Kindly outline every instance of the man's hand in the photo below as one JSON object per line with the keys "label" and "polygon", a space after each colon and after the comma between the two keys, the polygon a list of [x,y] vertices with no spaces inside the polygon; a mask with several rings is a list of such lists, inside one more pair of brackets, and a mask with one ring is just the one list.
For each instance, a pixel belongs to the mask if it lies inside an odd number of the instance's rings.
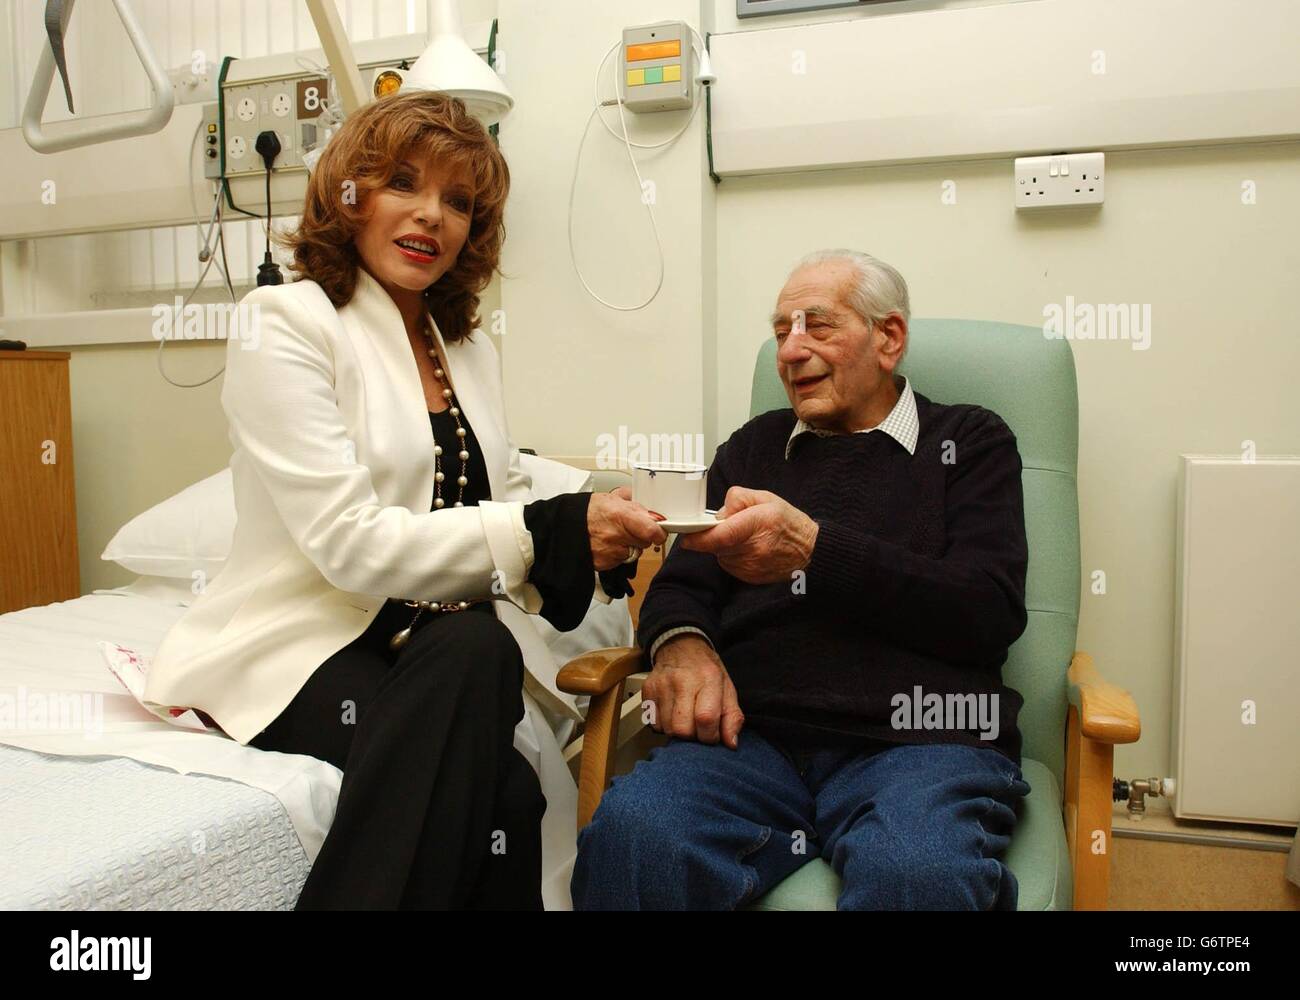
{"label": "man's hand", "polygon": [[737,750],[739,733],[744,723],[735,688],[721,661],[710,644],[698,635],[687,634],[669,639],[658,651],[653,668],[642,687],[642,700],[652,702],[655,710],[652,726],[655,730],[684,739],[695,739],[702,743],[717,744],[720,734],[724,745]]}
{"label": "man's hand", "polygon": [[715,554],[720,566],[733,577],[750,584],[767,584],[789,579],[793,571],[805,569],[811,560],[819,525],[808,516],[773,493],[733,486],[728,491],[723,512],[727,517],[715,527],[679,537],[678,542],[683,548]]}

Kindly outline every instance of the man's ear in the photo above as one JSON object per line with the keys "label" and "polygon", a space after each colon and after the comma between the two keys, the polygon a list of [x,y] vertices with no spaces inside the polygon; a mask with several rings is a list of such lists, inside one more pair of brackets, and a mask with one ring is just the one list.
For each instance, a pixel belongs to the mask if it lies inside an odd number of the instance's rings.
{"label": "man's ear", "polygon": [[878,356],[880,367],[891,374],[896,369],[906,350],[909,333],[906,321],[898,313],[892,313],[875,325],[881,336],[878,346]]}

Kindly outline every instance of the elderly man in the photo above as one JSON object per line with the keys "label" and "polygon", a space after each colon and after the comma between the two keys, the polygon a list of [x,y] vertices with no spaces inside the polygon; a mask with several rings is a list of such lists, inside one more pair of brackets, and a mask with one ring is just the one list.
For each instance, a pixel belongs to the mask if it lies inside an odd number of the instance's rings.
{"label": "elderly man", "polygon": [[1001,860],[1027,787],[1020,769],[1019,694],[1000,682],[1008,647],[1024,631],[1026,554],[1020,456],[1012,433],[998,415],[975,405],[934,403],[895,372],[909,341],[907,284],[894,268],[864,253],[833,249],[808,256],[791,273],[772,314],[778,370],[792,407],[756,416],[719,447],[708,475],[708,505],[726,512],[719,526],[680,538],[645,596],[637,637],[653,664],[642,697],[654,706],[654,727],[673,738],[610,787],[590,824],[581,833],[572,889],[577,909],[732,909],[753,901],[816,856],[825,859],[842,879],[840,909],[1015,909],[1018,883]]}

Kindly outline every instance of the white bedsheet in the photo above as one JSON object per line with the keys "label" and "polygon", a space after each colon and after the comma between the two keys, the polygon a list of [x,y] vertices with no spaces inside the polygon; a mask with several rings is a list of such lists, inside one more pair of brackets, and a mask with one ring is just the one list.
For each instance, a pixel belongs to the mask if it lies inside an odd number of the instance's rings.
{"label": "white bedsheet", "polygon": [[[341,778],[338,768],[309,756],[276,753],[243,746],[223,735],[180,730],[158,719],[135,702],[108,669],[96,643],[109,640],[152,657],[169,627],[184,613],[185,582],[142,578],[125,587],[98,591],[73,600],[0,615],[0,743],[61,756],[119,756],[177,771],[223,777],[270,792],[281,802],[310,861],[314,862],[334,815]],[[525,692],[526,713],[517,730],[515,744],[540,775],[548,806],[543,825],[543,900],[547,909],[570,909],[569,881],[575,852],[576,789],[549,720]],[[578,631],[554,642],[586,649],[627,644],[631,638],[630,623],[620,601],[614,606],[593,604],[591,619]],[[64,718],[41,718],[38,705],[51,705],[64,698]]]}
{"label": "white bedsheet", "polygon": [[[341,777],[339,769],[312,757],[267,752],[238,744],[224,735],[182,731],[154,717],[135,702],[107,668],[96,642],[111,639],[150,656],[184,608],[120,589],[1,615],[0,625],[0,743],[61,756],[118,756],[186,773],[201,773],[230,779],[270,792],[282,803],[307,856],[314,861],[333,818]],[[67,707],[60,717],[41,720],[38,705],[53,705],[61,697]]]}

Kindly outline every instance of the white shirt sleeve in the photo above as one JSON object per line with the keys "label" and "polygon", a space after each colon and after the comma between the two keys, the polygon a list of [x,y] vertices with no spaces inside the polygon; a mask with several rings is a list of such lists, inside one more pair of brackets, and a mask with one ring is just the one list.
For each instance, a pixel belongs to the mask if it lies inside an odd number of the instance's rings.
{"label": "white shirt sleeve", "polygon": [[658,651],[668,640],[677,636],[694,633],[701,637],[713,647],[711,640],[703,631],[693,626],[683,626],[668,629],[659,635],[651,646],[649,657],[652,667]]}

